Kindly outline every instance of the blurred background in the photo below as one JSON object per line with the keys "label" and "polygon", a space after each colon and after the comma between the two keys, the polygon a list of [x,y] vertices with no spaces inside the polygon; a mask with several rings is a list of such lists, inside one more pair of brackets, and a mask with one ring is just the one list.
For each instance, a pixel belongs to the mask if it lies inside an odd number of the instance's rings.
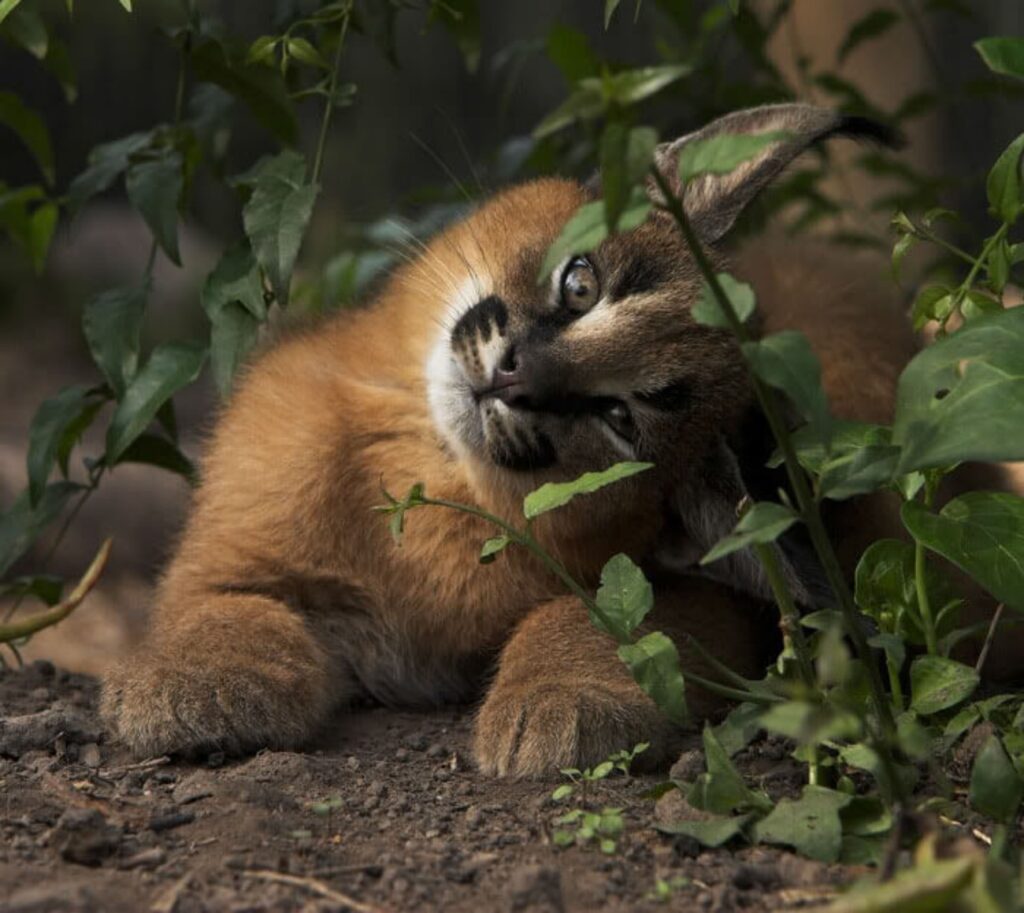
{"label": "blurred background", "polygon": [[[865,111],[897,121],[909,144],[899,155],[866,157],[863,149],[837,148],[812,185],[794,184],[764,211],[794,229],[831,233],[852,247],[888,249],[887,223],[895,206],[919,211],[939,203],[962,211],[968,237],[985,231],[984,175],[1024,122],[1021,95],[992,77],[970,45],[987,34],[1024,34],[1024,5],[1016,0],[841,0],[750,0],[736,14],[721,0],[624,0],[605,29],[603,0],[486,0],[457,6],[478,15],[478,43],[446,24],[437,4],[372,0],[358,5],[360,20],[344,49],[340,77],[357,88],[351,104],[335,110],[326,141],[322,187],[296,268],[293,309],[316,312],[356,304],[373,276],[389,266],[402,231],[425,234],[503,184],[548,172],[587,174],[596,166],[597,121],[586,118],[543,136],[535,131],[597,67],[620,71],[690,62],[695,72],[643,100],[636,117],[670,139],[736,107],[789,98]],[[131,14],[116,0],[79,0],[69,17],[64,0],[25,0],[21,8],[45,21],[50,47],[33,49],[30,21],[8,21],[0,48],[0,92],[13,92],[42,117],[51,134],[57,198],[87,165],[93,147],[171,120],[177,91],[181,2],[136,0]],[[39,404],[71,383],[95,383],[97,374],[80,329],[84,304],[104,289],[136,282],[146,269],[152,235],[117,181],[70,217],[63,211],[41,271],[19,245],[5,239],[0,248],[0,511],[8,511],[26,485],[25,457],[30,425]],[[122,464],[109,473],[53,551],[58,522],[10,571],[77,577],[107,534],[115,538],[114,556],[98,591],[69,621],[36,636],[22,651],[26,658],[43,656],[74,669],[99,672],[140,633],[152,584],[187,509],[190,489],[182,477],[144,465]],[[181,267],[156,254],[142,346],[167,338],[203,338],[209,327],[199,301],[201,285],[224,251],[243,234],[237,190],[224,181],[281,146],[242,105],[225,106],[205,125],[219,156],[214,166],[196,173],[180,228]],[[247,44],[324,4],[270,0],[206,0],[195,5],[206,28]],[[208,371],[176,397],[181,450],[196,459],[219,401]],[[14,132],[0,128],[3,192],[39,181],[37,163]],[[309,154],[316,144],[323,110],[316,97],[296,103],[299,148]],[[104,449],[100,423],[87,431],[73,461]],[[890,11],[891,22],[877,16],[851,45],[851,31],[878,10]],[[61,74],[60,46],[76,72],[74,90]],[[192,74],[185,83],[190,105],[201,86]],[[914,290],[913,263],[903,278],[908,302]]]}

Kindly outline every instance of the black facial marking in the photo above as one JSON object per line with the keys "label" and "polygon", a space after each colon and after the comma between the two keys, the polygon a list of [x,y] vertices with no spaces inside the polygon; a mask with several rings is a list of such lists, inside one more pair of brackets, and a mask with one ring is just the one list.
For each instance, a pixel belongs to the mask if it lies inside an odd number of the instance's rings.
{"label": "black facial marking", "polygon": [[557,455],[551,440],[541,432],[535,432],[533,440],[528,440],[517,435],[515,443],[507,440],[506,446],[492,449],[492,458],[497,465],[503,468],[515,471],[534,471],[546,468],[555,463]]}
{"label": "black facial marking", "polygon": [[612,296],[615,300],[652,291],[664,278],[664,268],[656,259],[648,256],[635,256],[622,271],[614,286]]}
{"label": "black facial marking", "polygon": [[635,394],[637,400],[655,409],[668,412],[679,411],[688,406],[692,400],[693,394],[693,388],[688,380],[678,380],[655,391],[639,392]]}
{"label": "black facial marking", "polygon": [[495,329],[499,335],[503,334],[508,321],[508,310],[502,299],[495,295],[490,295],[479,302],[464,313],[452,329],[451,338],[453,346],[464,344],[478,335],[485,342],[489,341]]}

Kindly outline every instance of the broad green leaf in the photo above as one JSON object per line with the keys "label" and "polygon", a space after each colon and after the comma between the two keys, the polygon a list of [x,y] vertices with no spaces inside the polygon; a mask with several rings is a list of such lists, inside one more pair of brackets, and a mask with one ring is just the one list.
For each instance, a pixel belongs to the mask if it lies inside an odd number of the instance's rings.
{"label": "broad green leaf", "polygon": [[849,54],[859,45],[874,38],[879,37],[900,21],[900,16],[890,9],[879,8],[869,12],[854,23],[847,33],[838,51],[838,60],[841,64]]}
{"label": "broad green leaf", "polygon": [[877,622],[882,631],[890,631],[913,644],[922,644],[924,640],[918,617],[915,575],[915,556],[913,546],[907,542],[891,539],[882,539],[871,544],[861,557],[855,572],[855,599],[859,608]]}
{"label": "broad green leaf", "polygon": [[791,846],[802,855],[823,862],[834,862],[838,859],[841,847],[842,831],[840,813],[853,799],[851,795],[814,785],[806,785],[799,800],[782,799],[771,813],[754,825],[753,831],[756,841]]}
{"label": "broad green leaf", "polygon": [[699,562],[703,565],[708,564],[734,552],[754,544],[770,544],[799,519],[788,507],[772,502],[756,502],[740,519],[732,533],[717,543]]}
{"label": "broad green leaf", "polygon": [[970,492],[947,503],[938,514],[932,513],[916,502],[905,503],[901,513],[904,524],[917,541],[951,561],[969,574],[998,600],[1020,611],[1024,611],[1024,498],[1004,492]]}
{"label": "broad green leaf", "polygon": [[37,208],[33,213],[29,221],[29,250],[36,274],[43,274],[51,242],[58,222],[59,210],[55,203],[47,202]]}
{"label": "broad green leaf", "polygon": [[761,725],[768,731],[777,733],[793,739],[802,744],[812,744],[828,739],[854,739],[862,737],[862,728],[858,719],[851,714],[825,704],[814,704],[804,701],[789,701],[775,704],[765,709],[761,717]]}
{"label": "broad green leaf", "polygon": [[83,331],[94,360],[119,399],[122,395],[135,374],[138,362],[141,326],[147,297],[147,289],[138,287],[113,289],[102,292],[87,304],[83,313]]}
{"label": "broad green leaf", "polygon": [[925,655],[915,657],[910,668],[911,690],[911,709],[918,714],[927,716],[955,706],[970,697],[980,682],[978,674],[973,668],[940,656]]}
{"label": "broad green leaf", "polygon": [[618,122],[613,122],[606,128],[601,141],[601,178],[607,227],[610,232],[616,230],[620,217],[631,201],[643,203],[642,199],[637,200],[632,192],[645,175],[652,161],[657,143],[657,132],[651,128],[641,127],[630,129]]}
{"label": "broad green leaf", "polygon": [[258,63],[267,64],[272,66],[275,62],[275,49],[280,39],[278,36],[268,35],[257,37],[250,45],[245,59],[247,63]]}
{"label": "broad green leaf", "polygon": [[0,0],[0,23],[2,23],[20,3],[22,0]]}
{"label": "broad green leaf", "polygon": [[[754,312],[756,304],[755,292],[750,285],[738,281],[728,273],[718,273],[717,277],[722,289],[741,323],[745,323]],[[718,301],[708,283],[704,279],[699,299],[691,310],[692,317],[700,324],[727,329],[732,327],[725,314],[721,309]]]}
{"label": "broad green leaf", "polygon": [[732,709],[721,723],[714,728],[714,736],[727,753],[731,757],[751,742],[761,730],[760,719],[763,709],[760,705],[749,703],[741,703]]}
{"label": "broad green leaf", "polygon": [[1024,38],[1007,36],[1000,36],[981,39],[974,43],[974,47],[991,70],[999,74],[1024,79]]}
{"label": "broad green leaf", "polygon": [[284,46],[289,57],[311,66],[324,69],[329,69],[330,65],[316,48],[308,40],[301,37],[289,37],[284,40]]}
{"label": "broad green leaf", "polygon": [[118,463],[126,450],[146,429],[161,407],[177,391],[197,379],[207,354],[205,347],[192,343],[170,343],[158,346],[151,354],[148,360],[128,386],[113,416],[107,433],[105,458],[110,467]]}
{"label": "broad green leaf", "polygon": [[743,829],[753,817],[750,813],[733,817],[718,817],[707,820],[687,820],[665,824],[655,824],[656,828],[659,832],[670,835],[691,837],[703,846],[714,848],[722,846],[730,840],[742,833]]}
{"label": "broad green leaf", "polygon": [[824,445],[828,446],[832,432],[832,419],[821,381],[820,364],[806,336],[796,331],[782,331],[742,345],[743,353],[760,380],[785,393],[810,425],[810,433],[815,434]]}
{"label": "broad green leaf", "polygon": [[954,304],[952,289],[946,285],[926,285],[916,296],[911,311],[912,320],[915,330],[921,330],[930,320],[945,321],[952,312]]}
{"label": "broad green leaf", "polygon": [[5,20],[0,15],[0,22],[6,22],[3,34],[39,60],[45,59],[48,50],[49,40],[45,24],[36,10],[21,7]]}
{"label": "broad green leaf", "polygon": [[601,574],[601,585],[597,592],[595,601],[606,619],[611,623],[611,627],[606,627],[602,618],[592,613],[591,620],[597,627],[614,637],[619,642],[627,641],[635,628],[641,623],[653,606],[653,589],[640,568],[625,554],[617,554],[606,563]]}
{"label": "broad green leaf", "polygon": [[892,814],[877,796],[853,796],[850,802],[839,812],[844,835],[867,837],[888,833],[894,820]]}
{"label": "broad green leaf", "polygon": [[0,91],[0,123],[11,129],[32,154],[47,183],[52,185],[54,181],[54,164],[52,147],[49,132],[44,121],[37,113],[22,102],[18,95],[12,92]]}
{"label": "broad green leaf", "polygon": [[62,481],[47,486],[35,507],[30,504],[28,490],[21,493],[8,510],[0,514],[0,578],[31,547],[36,540],[59,515],[71,496],[82,490],[82,486],[72,482]]}
{"label": "broad green leaf", "polygon": [[919,353],[905,368],[899,380],[892,442],[903,448],[899,470],[900,475],[915,469],[948,466],[964,460],[1024,460],[1024,307],[977,318]]}
{"label": "broad green leaf", "polygon": [[68,207],[72,213],[76,212],[87,200],[109,188],[113,183],[127,168],[131,157],[146,148],[152,142],[152,134],[139,132],[95,147],[89,152],[87,168],[72,181],[68,191]]}
{"label": "broad green leaf", "polygon": [[748,787],[723,745],[718,740],[710,724],[706,722],[703,731],[703,744],[707,769],[694,783],[688,793],[687,800],[693,807],[717,814],[726,814],[738,810],[755,810],[763,813],[772,809],[772,803],[765,794]]}
{"label": "broad green leaf", "polygon": [[489,564],[496,560],[497,556],[509,545],[511,541],[507,535],[500,535],[486,540],[483,545],[478,559],[480,564]]}
{"label": "broad green leaf", "polygon": [[[896,873],[891,880],[871,885],[841,896],[828,906],[828,913],[945,913],[958,909],[986,909],[972,906],[961,907],[958,901],[964,894],[974,877],[975,861],[969,857],[920,863]],[[997,913],[999,907],[991,906],[991,913]]]}
{"label": "broad green leaf", "polygon": [[655,94],[693,71],[693,64],[669,64],[658,66],[638,68],[616,73],[606,81],[606,90],[609,98],[617,104],[626,106],[634,104]]}
{"label": "broad green leaf", "polygon": [[586,34],[556,22],[549,31],[546,42],[547,57],[555,64],[570,83],[575,83],[584,78],[596,75],[599,70],[600,63],[590,46]]}
{"label": "broad green leaf", "polygon": [[585,473],[573,481],[562,483],[546,483],[525,497],[523,507],[525,518],[530,519],[566,504],[578,495],[592,493],[606,486],[653,468],[653,463],[629,462],[620,462],[603,471]]}
{"label": "broad green leaf", "polygon": [[251,172],[253,183],[252,194],[243,209],[243,223],[257,261],[265,272],[278,300],[282,306],[287,304],[292,271],[311,215],[318,187],[305,182],[306,164],[304,156],[287,149],[273,158],[265,159]]}
{"label": "broad green leaf", "polygon": [[202,305],[211,323],[210,357],[215,381],[222,396],[226,396],[230,391],[237,368],[256,343],[260,324],[266,319],[266,304],[258,267],[247,245],[241,244],[227,250],[207,279],[201,294]]}
{"label": "broad green leaf", "polygon": [[1016,219],[1022,204],[1021,193],[1021,157],[1024,150],[1024,134],[1020,134],[999,157],[987,176],[986,189],[990,210],[994,216],[1008,223],[1013,223]]}
{"label": "broad green leaf", "polygon": [[683,145],[679,155],[678,168],[680,178],[685,182],[702,174],[728,174],[747,161],[757,156],[771,146],[785,141],[792,135],[785,132],[774,131],[758,134],[742,134],[722,133],[700,140],[691,140]]}
{"label": "broad green leaf", "polygon": [[30,426],[27,460],[30,506],[36,507],[46,487],[47,480],[54,465],[62,439],[68,427],[91,406],[91,389],[83,384],[66,388],[42,403],[37,410]]}
{"label": "broad green leaf", "polygon": [[867,446],[838,456],[825,463],[819,483],[820,496],[840,500],[880,489],[892,480],[900,458],[899,448],[886,444]]}
{"label": "broad green leaf", "polygon": [[975,756],[970,779],[969,801],[976,810],[1000,822],[1011,824],[1015,819],[1024,794],[1024,782],[1006,752],[998,736],[992,733]]}
{"label": "broad green leaf", "polygon": [[180,266],[181,262],[178,246],[178,209],[184,184],[183,159],[180,153],[173,149],[163,149],[158,157],[133,164],[128,169],[125,182],[128,196],[132,204],[140,213],[150,229],[154,238],[171,261]]}
{"label": "broad green leaf", "polygon": [[635,681],[652,700],[665,716],[678,725],[684,725],[689,717],[685,701],[685,683],[680,668],[679,655],[673,642],[660,632],[651,632],[632,644],[620,645],[617,652],[620,659],[628,666]]}
{"label": "broad green leaf", "polygon": [[198,484],[198,475],[195,465],[174,443],[159,435],[144,432],[136,438],[121,455],[117,462],[121,464],[131,462],[140,463],[158,467],[180,475],[191,485]]}
{"label": "broad green leaf", "polygon": [[534,129],[532,135],[536,139],[541,139],[554,133],[578,120],[588,120],[597,117],[603,113],[607,104],[602,93],[600,80],[595,78],[580,80],[576,88],[564,102],[546,116]]}
{"label": "broad green leaf", "polygon": [[[568,256],[591,252],[609,235],[603,201],[596,201],[582,205],[565,225],[558,237],[547,251],[538,276],[538,283],[545,282],[555,267]],[[631,230],[643,222],[653,206],[642,189],[636,187],[619,219],[618,231],[623,232]]]}
{"label": "broad green leaf", "polygon": [[250,66],[245,63],[243,54],[230,53],[218,40],[207,38],[195,43],[192,52],[192,60],[196,77],[201,81],[214,83],[244,103],[263,126],[284,143],[291,144],[297,140],[298,131],[294,106],[288,95],[287,86],[277,69],[260,65]]}

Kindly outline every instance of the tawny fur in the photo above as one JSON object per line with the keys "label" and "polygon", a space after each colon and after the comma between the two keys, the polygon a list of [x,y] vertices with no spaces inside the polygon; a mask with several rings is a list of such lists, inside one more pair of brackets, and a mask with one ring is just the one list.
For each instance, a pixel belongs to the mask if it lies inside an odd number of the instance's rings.
{"label": "tawny fur", "polygon": [[[561,467],[561,473],[501,470],[440,429],[429,403],[427,376],[432,353],[451,327],[460,300],[498,291],[511,298],[534,295],[539,260],[586,195],[574,181],[542,180],[506,191],[438,238],[391,278],[370,310],[344,314],[287,338],[246,368],[206,450],[200,488],[173,561],[162,579],[145,645],[106,678],[102,708],[120,737],[139,755],[298,746],[311,739],[354,694],[364,690],[387,702],[426,705],[479,698],[497,661],[477,722],[474,753],[482,770],[503,775],[532,775],[597,761],[642,739],[652,742],[651,758],[667,758],[678,734],[631,680],[608,638],[592,628],[581,605],[530,555],[513,547],[488,567],[477,564],[480,545],[494,531],[481,519],[437,508],[408,513],[401,547],[373,508],[383,503],[382,486],[399,497],[419,481],[431,497],[473,504],[520,524],[522,496],[543,481],[599,466]],[[629,368],[654,379],[681,359],[695,364],[696,379],[714,393],[700,398],[691,426],[657,459],[658,468],[537,520],[535,534],[585,586],[595,587],[603,563],[620,551],[642,561],[653,553],[664,530],[667,495],[703,456],[716,430],[733,424],[751,399],[729,335],[696,326],[687,314],[700,284],[671,227],[653,222],[609,246],[609,261],[634,248],[670,266],[675,295],[615,310],[616,331],[603,334],[595,312],[564,333],[573,366],[598,384]],[[807,333],[824,363],[824,383],[838,417],[884,422],[891,417],[895,378],[916,347],[898,305],[864,267],[832,252],[796,243],[763,241],[736,257],[734,270],[756,286],[765,329],[797,328]],[[691,575],[656,580],[656,610],[649,624],[673,634],[693,633],[739,672],[756,675],[766,619],[757,600]],[[878,503],[850,519],[849,541],[876,537],[889,509]],[[718,703],[695,688],[687,695],[698,718],[713,712]]]}

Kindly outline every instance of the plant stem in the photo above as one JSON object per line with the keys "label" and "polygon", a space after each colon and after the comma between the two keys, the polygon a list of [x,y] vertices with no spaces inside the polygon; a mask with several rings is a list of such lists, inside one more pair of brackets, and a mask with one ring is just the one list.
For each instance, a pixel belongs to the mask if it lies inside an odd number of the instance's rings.
{"label": "plant stem", "polygon": [[[924,545],[919,541],[915,541],[915,571],[915,588],[917,592],[918,607],[925,639],[927,653],[931,655],[938,655],[937,638],[934,619],[926,586],[926,558]],[[934,488],[932,481],[926,481],[924,492],[924,504],[926,508],[931,508],[934,494]]]}
{"label": "plant stem", "polygon": [[[798,459],[774,391],[762,382],[753,371],[748,371],[752,387],[783,456],[788,478],[813,546],[842,613],[846,631],[865,670],[875,712],[882,732],[876,748],[886,767],[892,769],[889,746],[893,743],[896,729],[890,705],[871,649],[859,624],[857,608]],[[708,284],[735,335],[741,343],[751,341],[746,328],[739,319],[720,283],[716,273],[680,202],[657,167],[652,167],[650,173],[664,197],[663,207],[674,219],[702,275]],[[897,789],[901,789],[901,781],[892,777]]]}
{"label": "plant stem", "polygon": [[930,229],[911,221],[915,232],[919,237],[932,243],[942,248],[973,266],[977,264],[978,260],[966,251],[943,238]]}
{"label": "plant stem", "polygon": [[311,181],[314,185],[318,184],[321,176],[327,136],[333,111],[338,80],[342,51],[349,23],[350,14],[343,18],[339,34],[338,43],[334,56],[326,103],[321,121]]}
{"label": "plant stem", "polygon": [[[999,228],[986,242],[979,256],[974,262],[966,277],[957,290],[950,313],[950,317],[959,310],[962,303],[968,292],[973,285],[982,266],[988,259],[994,246],[1002,241],[1008,229],[1008,225],[1004,222]],[[943,331],[949,317],[943,323]]]}
{"label": "plant stem", "polygon": [[753,548],[765,571],[771,589],[775,597],[780,613],[780,620],[784,641],[790,645],[795,656],[801,679],[810,695],[816,691],[816,682],[809,651],[800,622],[800,613],[787,586],[776,554],[771,545],[763,544],[755,544]]}

